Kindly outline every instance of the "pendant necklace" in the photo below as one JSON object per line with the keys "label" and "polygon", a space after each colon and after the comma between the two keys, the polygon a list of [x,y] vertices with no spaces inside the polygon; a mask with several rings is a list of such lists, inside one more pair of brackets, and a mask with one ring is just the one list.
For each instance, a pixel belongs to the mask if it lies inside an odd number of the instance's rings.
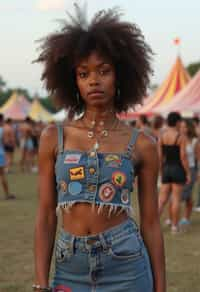
{"label": "pendant necklace", "polygon": [[[109,129],[104,128],[104,129],[101,130],[100,135],[96,133],[95,129],[96,123],[96,121],[95,120],[89,121],[91,124],[87,134],[88,138],[91,139],[96,138],[96,141],[94,145],[93,146],[93,150],[96,151],[99,149],[100,145],[100,139],[104,137],[108,137],[109,135],[109,131],[110,131],[117,127],[119,120],[117,119],[115,119],[113,123]],[[100,121],[99,124],[99,126],[103,127],[104,125],[104,121]]]}

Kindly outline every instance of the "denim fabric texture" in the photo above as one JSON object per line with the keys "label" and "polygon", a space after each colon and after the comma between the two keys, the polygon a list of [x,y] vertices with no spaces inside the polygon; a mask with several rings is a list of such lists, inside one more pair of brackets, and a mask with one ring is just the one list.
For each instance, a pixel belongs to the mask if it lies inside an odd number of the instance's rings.
{"label": "denim fabric texture", "polygon": [[52,284],[53,292],[153,292],[153,279],[148,254],[135,222],[130,218],[124,222],[103,232],[96,235],[86,236],[74,236],[62,229],[57,240],[55,248],[55,272]]}
{"label": "denim fabric texture", "polygon": [[106,205],[110,206],[110,214],[120,208],[130,214],[132,210],[131,203],[131,193],[133,190],[133,185],[135,173],[134,162],[131,158],[131,153],[137,138],[139,131],[134,129],[126,151],[122,153],[105,153],[93,151],[86,152],[77,150],[63,150],[63,130],[61,124],[58,128],[59,151],[55,167],[57,191],[58,193],[58,210],[62,207],[68,209],[77,202],[85,202],[97,205],[99,206],[99,211]]}

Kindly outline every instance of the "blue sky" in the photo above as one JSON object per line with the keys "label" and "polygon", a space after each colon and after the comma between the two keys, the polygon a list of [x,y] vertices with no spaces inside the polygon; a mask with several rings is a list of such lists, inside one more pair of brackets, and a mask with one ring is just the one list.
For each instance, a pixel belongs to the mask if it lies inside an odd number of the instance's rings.
{"label": "blue sky", "polygon": [[[160,83],[166,76],[175,60],[177,53],[177,49],[173,44],[173,39],[177,37],[181,38],[181,55],[185,65],[200,60],[200,19],[199,15],[200,7],[200,1],[196,0],[102,0],[87,0],[89,19],[98,9],[109,8],[115,6],[120,6],[124,12],[124,19],[137,23],[142,30],[145,37],[155,53],[153,65],[154,69],[154,75],[152,79],[152,83]],[[36,49],[38,45],[35,41],[46,35],[50,32],[57,30],[59,26],[55,19],[65,18],[66,10],[72,11],[74,1],[66,0],[0,0],[0,73],[7,83],[9,87],[19,86],[27,88],[33,94],[37,92],[45,94],[40,78],[42,70],[41,66],[37,64],[31,64],[32,60],[36,58],[38,53]]]}

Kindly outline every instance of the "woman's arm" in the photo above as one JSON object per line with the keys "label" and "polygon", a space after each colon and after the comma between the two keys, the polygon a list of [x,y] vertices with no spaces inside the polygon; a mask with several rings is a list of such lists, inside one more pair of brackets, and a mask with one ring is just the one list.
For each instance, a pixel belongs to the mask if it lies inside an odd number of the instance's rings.
{"label": "woman's arm", "polygon": [[57,137],[57,130],[55,126],[51,126],[43,130],[40,140],[39,153],[39,204],[36,217],[35,236],[34,252],[35,254],[35,283],[41,286],[46,287],[48,286],[49,275],[51,260],[53,249],[56,231],[57,222],[56,209],[56,204],[57,200],[56,195],[56,190],[54,169],[55,159],[55,153]]}
{"label": "woman's arm", "polygon": [[166,292],[165,264],[164,247],[163,238],[160,225],[158,210],[157,180],[159,164],[158,153],[156,145],[154,142],[143,134],[141,134],[136,144],[141,158],[141,165],[138,174],[138,195],[140,211],[140,229],[146,246],[150,257],[154,279],[154,292]]}
{"label": "woman's arm", "polygon": [[191,179],[190,171],[189,166],[186,150],[186,146],[187,144],[186,140],[182,135],[180,138],[180,156],[182,164],[186,173],[187,181],[187,183],[189,183]]}
{"label": "woman's arm", "polygon": [[197,165],[197,177],[200,182],[200,140],[198,139],[195,145],[195,157]]}
{"label": "woman's arm", "polygon": [[157,147],[158,151],[159,163],[159,169],[161,175],[162,172],[162,167],[163,161],[163,157],[162,142],[162,137],[159,137],[158,139],[158,143]]}

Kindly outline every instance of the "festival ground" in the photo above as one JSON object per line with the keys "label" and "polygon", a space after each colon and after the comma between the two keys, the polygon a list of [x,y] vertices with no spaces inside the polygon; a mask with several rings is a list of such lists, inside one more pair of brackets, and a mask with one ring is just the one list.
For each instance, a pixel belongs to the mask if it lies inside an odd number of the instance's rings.
{"label": "festival ground", "polygon": [[[31,285],[33,281],[33,242],[34,224],[37,200],[37,174],[25,174],[15,173],[8,176],[11,191],[16,194],[18,200],[8,201],[3,200],[2,189],[0,199],[0,212],[1,216],[0,225],[0,255],[0,292],[27,292],[31,291]],[[200,213],[192,213],[192,224],[191,229],[187,232],[173,235],[167,228],[163,226],[166,251],[167,273],[168,292],[199,292],[199,287],[200,271],[199,267],[200,261],[200,250],[199,246],[200,238]],[[134,200],[136,208],[136,216],[138,213],[138,209],[137,202]]]}

